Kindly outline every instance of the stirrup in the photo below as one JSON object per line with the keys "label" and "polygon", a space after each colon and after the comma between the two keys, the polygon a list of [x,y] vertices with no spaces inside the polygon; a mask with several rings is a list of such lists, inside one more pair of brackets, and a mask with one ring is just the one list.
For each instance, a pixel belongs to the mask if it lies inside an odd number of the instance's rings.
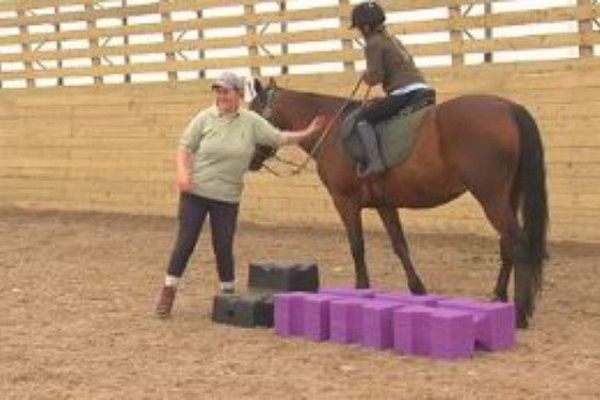
{"label": "stirrup", "polygon": [[383,173],[385,170],[385,166],[382,165],[381,167],[374,166],[374,164],[370,162],[367,166],[363,166],[360,162],[356,166],[356,173],[359,178],[366,178],[372,175],[377,175]]}

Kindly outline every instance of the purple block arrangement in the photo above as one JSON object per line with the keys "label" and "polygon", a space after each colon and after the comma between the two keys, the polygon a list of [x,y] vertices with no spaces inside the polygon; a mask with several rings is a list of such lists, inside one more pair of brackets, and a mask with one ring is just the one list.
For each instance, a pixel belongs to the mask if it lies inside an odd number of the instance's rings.
{"label": "purple block arrangement", "polygon": [[438,306],[452,309],[463,310],[469,312],[473,315],[475,326],[475,340],[477,347],[487,350],[498,350],[512,347],[515,343],[516,328],[515,325],[515,311],[514,304],[510,303],[490,302],[485,302],[467,298],[441,300]]}
{"label": "purple block arrangement", "polygon": [[304,317],[304,337],[311,340],[318,341],[328,340],[330,336],[330,302],[338,298],[339,297],[323,294],[313,294],[315,295],[305,296],[303,309]]}
{"label": "purple block arrangement", "polygon": [[330,306],[330,339],[335,342],[342,343],[360,343],[362,336],[362,305],[370,300],[361,298],[348,297],[341,298],[331,301]]}
{"label": "purple block arrangement", "polygon": [[276,335],[285,336],[301,336],[314,341],[330,340],[339,343],[359,343],[364,346],[379,349],[393,348],[399,353],[409,355],[423,355],[441,359],[458,359],[472,356],[476,348],[491,350],[505,349],[514,345],[516,333],[514,304],[508,303],[495,303],[465,298],[449,298],[437,295],[414,296],[406,292],[386,292],[375,289],[356,289],[349,287],[322,288],[318,293],[298,292],[279,293],[274,296],[274,318]]}
{"label": "purple block arrangement", "polygon": [[393,319],[394,335],[393,346],[395,350],[401,353],[411,355],[426,355],[430,354],[431,345],[430,344],[430,326],[431,314],[435,309],[430,307],[415,305],[411,305],[395,310],[393,314]]}
{"label": "purple block arrangement", "polygon": [[319,293],[347,297],[373,298],[380,290],[376,289],[358,289],[351,287],[342,286],[338,287],[332,287],[319,289]]}
{"label": "purple block arrangement", "polygon": [[437,308],[432,311],[430,315],[429,325],[430,341],[430,350],[429,355],[435,358],[450,359],[469,357],[473,355],[475,348],[475,334],[474,321],[471,313],[463,311],[441,308]]}
{"label": "purple block arrangement", "polygon": [[435,295],[413,295],[407,292],[380,292],[375,294],[375,298],[383,300],[387,300],[391,301],[404,303],[408,305],[418,305],[434,307],[437,306],[438,302],[446,298],[445,296]]}
{"label": "purple block arrangement", "polygon": [[392,310],[405,306],[400,303],[374,299],[370,301],[366,302],[362,305],[362,337],[361,344],[366,347],[381,349],[391,348],[393,344]]}
{"label": "purple block arrangement", "polygon": [[274,295],[274,324],[276,334],[283,336],[302,335],[304,331],[304,313],[303,309],[304,305],[304,299],[307,294],[304,292],[290,292],[286,293],[279,293]]}

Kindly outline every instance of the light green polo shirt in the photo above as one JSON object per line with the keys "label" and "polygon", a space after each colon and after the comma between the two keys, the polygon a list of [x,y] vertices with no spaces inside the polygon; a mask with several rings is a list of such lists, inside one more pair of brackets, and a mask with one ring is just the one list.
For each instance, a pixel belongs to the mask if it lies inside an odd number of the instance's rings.
{"label": "light green polo shirt", "polygon": [[232,203],[239,203],[243,186],[243,177],[248,168],[254,152],[256,143],[277,148],[282,144],[285,139],[281,131],[253,111],[242,109],[237,114],[230,116],[219,116],[217,106],[213,106],[200,112],[189,124],[180,139],[179,148],[190,153],[193,157],[192,178],[192,192],[200,196]]}

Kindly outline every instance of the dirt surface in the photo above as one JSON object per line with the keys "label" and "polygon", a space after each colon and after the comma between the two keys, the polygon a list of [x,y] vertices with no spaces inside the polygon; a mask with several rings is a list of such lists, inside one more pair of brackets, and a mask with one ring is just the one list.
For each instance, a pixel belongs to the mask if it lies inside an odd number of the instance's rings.
{"label": "dirt surface", "polygon": [[[39,213],[0,209],[0,300],[3,312],[0,316],[0,398],[5,399],[396,399],[588,399],[600,397],[600,295],[600,246],[571,243],[551,243],[551,260],[546,271],[545,287],[531,330],[519,332],[515,349],[494,353],[477,352],[474,358],[455,362],[445,362],[350,346],[278,338],[271,329],[242,329],[210,322],[211,301],[218,285],[207,229],[200,241],[181,286],[173,317],[165,321],[153,317],[153,310],[176,229],[175,219],[101,214]],[[490,297],[498,267],[497,244],[493,240],[471,236],[409,235],[413,257],[430,293]],[[272,229],[242,225],[235,243],[239,282],[246,282],[248,261],[259,259],[318,259],[323,284],[328,285],[353,283],[353,270],[343,231]],[[372,283],[377,287],[405,288],[405,279],[383,233],[369,233],[367,243]]]}

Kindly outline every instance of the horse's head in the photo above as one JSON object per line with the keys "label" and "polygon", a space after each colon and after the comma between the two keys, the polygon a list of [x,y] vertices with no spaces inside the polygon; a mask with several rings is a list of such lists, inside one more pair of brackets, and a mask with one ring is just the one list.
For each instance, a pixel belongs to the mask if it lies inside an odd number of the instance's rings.
{"label": "horse's head", "polygon": [[272,77],[265,87],[260,80],[254,79],[251,91],[254,95],[249,107],[253,111],[261,115],[278,128],[282,130],[293,131],[301,130],[308,126],[315,117],[320,116],[330,119],[328,127],[309,137],[304,138],[299,144],[309,154],[313,155],[325,136],[331,125],[340,115],[347,105],[348,99],[309,92],[300,91],[279,87]]}
{"label": "horse's head", "polygon": [[[272,77],[266,89],[262,84],[261,81],[255,78],[253,82],[252,89],[254,95],[249,105],[249,109],[257,113],[273,123],[273,100],[275,92],[277,88],[275,81]],[[269,146],[261,145],[257,145],[249,167],[250,170],[255,171],[260,170],[267,159],[275,155],[277,150]]]}
{"label": "horse's head", "polygon": [[270,78],[267,86],[264,86],[259,79],[255,78],[252,85],[252,90],[254,94],[253,98],[250,103],[249,109],[259,114],[276,126],[280,127],[277,123],[277,116],[275,112],[275,98],[276,94],[280,89],[277,85],[274,78]]}

